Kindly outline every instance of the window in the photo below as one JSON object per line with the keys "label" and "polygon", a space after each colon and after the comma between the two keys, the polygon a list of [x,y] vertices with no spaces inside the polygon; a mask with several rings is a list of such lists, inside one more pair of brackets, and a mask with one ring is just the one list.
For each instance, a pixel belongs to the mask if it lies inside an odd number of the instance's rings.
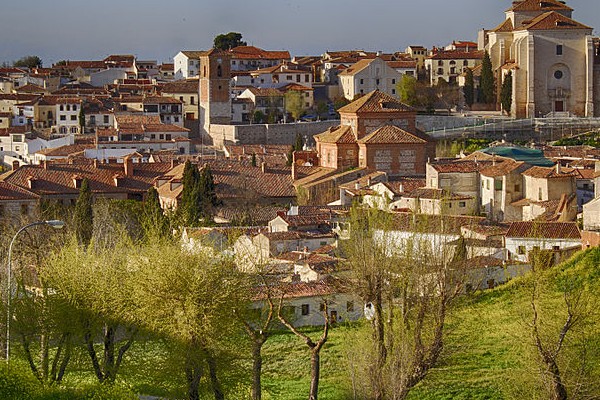
{"label": "window", "polygon": [[464,60],[463,62],[463,66],[468,66],[468,60]]}
{"label": "window", "polygon": [[174,116],[174,122],[179,122],[179,117],[178,116]]}
{"label": "window", "polygon": [[182,101],[184,101],[184,97],[182,96],[179,97],[180,101],[184,102]]}
{"label": "window", "polygon": [[354,302],[352,301],[347,301],[346,304],[346,308],[347,312],[353,312],[354,310]]}
{"label": "window", "polygon": [[305,316],[309,314],[309,304],[302,304],[301,307],[301,314]]}
{"label": "window", "polygon": [[165,137],[166,140],[170,140],[172,139],[172,135],[170,134],[166,134]]}
{"label": "window", "polygon": [[520,184],[515,184],[514,186],[514,190],[515,192],[519,192],[521,191],[521,187]]}
{"label": "window", "polygon": [[297,83],[301,82],[301,77],[300,75],[296,75],[296,81]]}
{"label": "window", "polygon": [[502,190],[503,186],[503,184],[502,180],[498,180],[500,179],[494,181],[494,189],[497,190]]}
{"label": "window", "polygon": [[325,310],[325,303],[320,303],[319,307],[319,311],[322,312]]}
{"label": "window", "polygon": [[542,188],[538,188],[538,200],[540,200],[541,202],[542,198]]}
{"label": "window", "polygon": [[563,53],[563,46],[561,45],[557,45],[556,48],[556,55],[562,55]]}
{"label": "window", "polygon": [[287,75],[286,78],[286,80],[291,81],[292,81],[292,75]]}
{"label": "window", "polygon": [[311,75],[307,74],[305,76],[305,82],[308,82],[306,83],[310,82],[310,76]]}
{"label": "window", "polygon": [[443,75],[443,68],[438,68],[437,73],[439,75]]}
{"label": "window", "polygon": [[28,213],[28,205],[26,204],[21,204],[20,206],[20,210],[22,215],[27,215]]}
{"label": "window", "polygon": [[66,116],[65,115],[61,115],[60,118],[61,121],[66,121]]}
{"label": "window", "polygon": [[60,111],[64,111],[64,106],[62,105],[59,106]]}
{"label": "window", "polygon": [[438,66],[443,66],[443,61],[442,60],[438,60]]}
{"label": "window", "polygon": [[71,121],[73,121],[77,120],[77,116],[75,115],[71,115],[70,118]]}
{"label": "window", "polygon": [[552,245],[552,250],[556,250],[554,251],[560,250],[560,246],[556,245],[554,245],[553,247]]}
{"label": "window", "polygon": [[517,254],[524,255],[525,253],[525,246],[518,246],[517,250]]}
{"label": "window", "polygon": [[395,84],[396,82],[395,78],[392,79],[392,84]]}
{"label": "window", "polygon": [[66,108],[66,110],[69,111],[71,110],[70,104],[69,106],[67,103]]}
{"label": "window", "polygon": [[391,92],[394,96],[396,94],[396,90],[395,89],[391,89]]}
{"label": "window", "polygon": [[77,133],[78,129],[77,127],[73,126],[70,131],[74,134]]}
{"label": "window", "polygon": [[192,96],[190,98],[190,104],[193,105],[195,104],[195,98],[196,97]]}
{"label": "window", "polygon": [[150,136],[153,141],[156,137],[156,135],[155,134],[151,134]]}
{"label": "window", "polygon": [[104,115],[103,118],[104,123],[107,124],[109,123],[109,117],[108,115]]}
{"label": "window", "polygon": [[77,111],[77,105],[73,105],[73,111]]}
{"label": "window", "polygon": [[380,83],[380,79],[376,79],[376,85],[379,85]]}
{"label": "window", "polygon": [[462,208],[466,207],[466,202],[464,201],[460,201],[459,203],[459,207]]}
{"label": "window", "polygon": [[558,80],[563,78],[563,72],[559,70],[556,70],[554,73],[554,78]]}
{"label": "window", "polygon": [[218,65],[217,68],[217,77],[221,77],[222,75],[222,69],[221,65]]}

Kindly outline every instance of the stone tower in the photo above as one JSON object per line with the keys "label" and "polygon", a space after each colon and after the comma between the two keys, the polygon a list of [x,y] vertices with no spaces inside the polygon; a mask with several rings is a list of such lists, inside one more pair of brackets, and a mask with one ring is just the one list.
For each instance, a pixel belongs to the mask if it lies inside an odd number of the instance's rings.
{"label": "stone tower", "polygon": [[216,49],[212,49],[200,54],[199,74],[199,115],[200,131],[205,137],[210,136],[210,128],[211,124],[230,124],[231,120],[230,76],[230,57],[229,53]]}

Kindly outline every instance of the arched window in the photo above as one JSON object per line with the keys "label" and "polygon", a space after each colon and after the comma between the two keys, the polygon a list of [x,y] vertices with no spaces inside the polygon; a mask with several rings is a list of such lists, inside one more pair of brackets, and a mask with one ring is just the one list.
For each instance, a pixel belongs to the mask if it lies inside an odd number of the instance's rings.
{"label": "arched window", "polygon": [[63,126],[61,126],[59,132],[62,134],[66,134],[67,132],[67,128]]}
{"label": "arched window", "polygon": [[217,68],[217,75],[218,77],[222,77],[222,69],[221,65],[218,65]]}
{"label": "arched window", "polygon": [[76,134],[78,132],[78,128],[76,126],[72,126],[71,129],[71,133]]}

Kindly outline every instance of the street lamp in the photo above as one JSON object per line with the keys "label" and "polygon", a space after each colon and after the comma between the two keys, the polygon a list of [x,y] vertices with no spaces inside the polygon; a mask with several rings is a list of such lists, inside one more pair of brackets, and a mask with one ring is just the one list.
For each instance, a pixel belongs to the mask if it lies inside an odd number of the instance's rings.
{"label": "street lamp", "polygon": [[6,335],[6,361],[9,362],[10,352],[10,326],[11,314],[12,280],[11,278],[12,272],[11,258],[13,245],[19,234],[27,229],[27,228],[39,225],[46,225],[56,229],[60,229],[64,227],[65,223],[60,220],[47,220],[43,221],[39,221],[28,224],[20,228],[13,237],[10,243],[8,252],[7,275],[7,312]]}

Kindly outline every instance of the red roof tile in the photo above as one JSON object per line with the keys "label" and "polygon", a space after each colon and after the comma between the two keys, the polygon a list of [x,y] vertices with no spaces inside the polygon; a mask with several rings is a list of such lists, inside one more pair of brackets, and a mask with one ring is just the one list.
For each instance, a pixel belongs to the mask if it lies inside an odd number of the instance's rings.
{"label": "red roof tile", "polygon": [[549,222],[527,221],[523,221],[521,222],[513,222],[506,234],[506,237],[550,239],[581,239],[581,234],[576,222]]}
{"label": "red roof tile", "polygon": [[426,143],[433,140],[429,136],[424,133],[417,131],[413,133],[392,125],[387,125],[378,129],[359,140],[358,143],[365,144],[387,144],[410,143]]}

